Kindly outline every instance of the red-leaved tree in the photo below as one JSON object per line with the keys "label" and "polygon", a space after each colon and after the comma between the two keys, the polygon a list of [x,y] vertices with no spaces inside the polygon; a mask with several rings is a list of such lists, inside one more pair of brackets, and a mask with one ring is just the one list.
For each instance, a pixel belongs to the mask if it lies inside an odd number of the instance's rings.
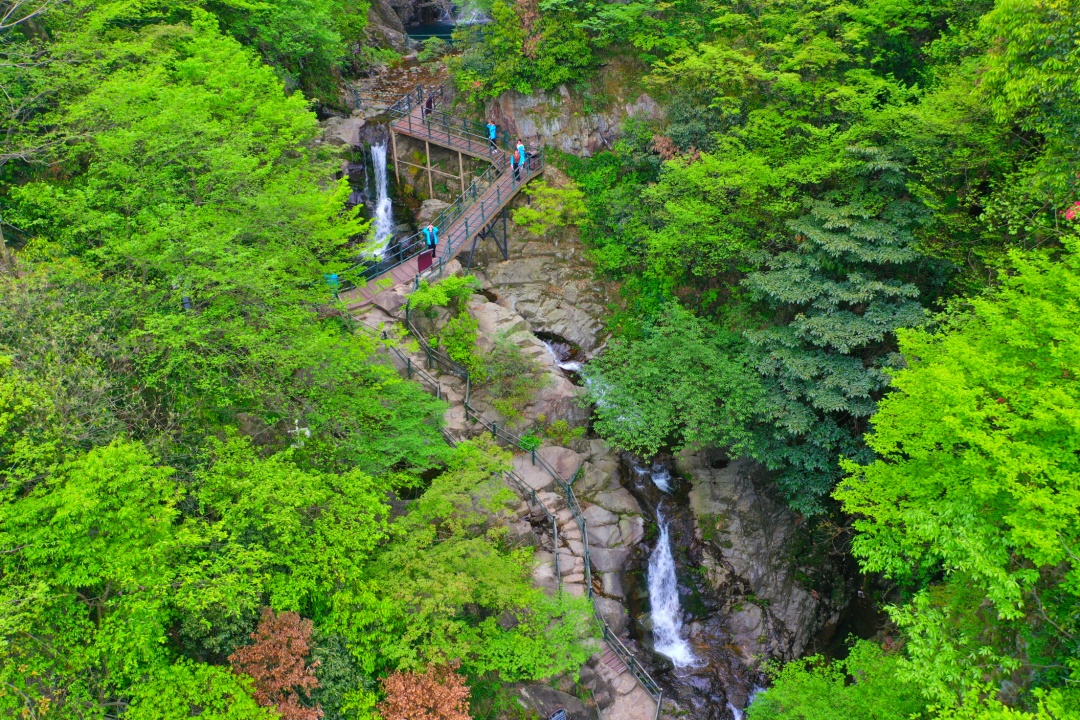
{"label": "red-leaved tree", "polygon": [[251,636],[255,644],[237,650],[228,658],[235,672],[246,674],[254,680],[254,699],[262,706],[275,708],[285,720],[318,720],[324,714],[320,707],[307,707],[301,703],[300,691],[307,692],[320,686],[313,670],[319,662],[307,664],[304,658],[309,654],[312,621],[302,619],[296,612],[284,612],[277,616],[271,608],[264,608],[260,622]]}
{"label": "red-leaved tree", "polygon": [[383,679],[382,683],[386,698],[377,708],[385,720],[471,720],[468,710],[469,687],[465,683],[465,678],[454,672],[450,666],[429,666],[426,672],[397,672]]}

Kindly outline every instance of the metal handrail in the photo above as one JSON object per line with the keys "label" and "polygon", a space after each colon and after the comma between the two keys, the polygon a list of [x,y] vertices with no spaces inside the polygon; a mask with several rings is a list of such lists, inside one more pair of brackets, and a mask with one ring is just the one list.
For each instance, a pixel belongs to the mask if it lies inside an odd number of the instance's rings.
{"label": "metal handrail", "polygon": [[[478,410],[470,405],[471,379],[466,368],[447,357],[447,366],[465,370],[466,388],[464,403],[466,417],[474,420],[491,432],[496,441],[502,440],[530,454],[533,464],[538,464],[552,476],[565,492],[568,505],[582,535],[586,592],[591,601],[595,599],[591,574],[591,560],[589,546],[587,524],[572,488],[572,480],[568,482],[541,455],[537,456],[535,445],[525,443],[522,439],[500,427],[495,422],[486,420]],[[609,646],[656,702],[657,708],[655,718],[659,717],[663,696],[662,689],[611,629],[593,604],[594,617],[600,626],[602,636]],[[411,307],[407,305],[404,324],[407,331],[415,337],[419,345],[428,349],[430,359],[437,351],[433,351],[411,322]],[[552,518],[554,528],[557,534],[557,524],[549,511],[544,507],[546,513]],[[554,547],[558,573],[558,544]],[[521,486],[525,487],[523,480],[518,477]]]}
{"label": "metal handrail", "polygon": [[[445,266],[445,259],[454,255],[454,247],[462,245],[468,241],[469,235],[468,218],[463,231],[455,244],[455,240],[459,233],[455,230],[450,232],[448,242],[448,249],[441,255],[439,263],[426,272],[422,277],[441,277]],[[529,164],[523,174],[519,174],[519,178],[511,180],[507,195],[511,196],[516,193],[519,186],[523,185],[544,167],[544,148],[529,158]],[[481,196],[482,191],[473,190],[473,194],[466,207],[473,205],[479,200],[481,204],[481,216],[479,221],[474,227],[484,227],[495,214],[502,201],[501,188],[497,188],[496,201],[490,210],[486,210]],[[485,190],[494,182],[501,183],[503,174],[507,174],[506,167],[500,168],[495,180],[488,183]],[[460,197],[466,197],[467,192]],[[454,219],[460,216],[460,212]]]}
{"label": "metal handrail", "polygon": [[522,477],[513,470],[508,470],[503,473],[522,493],[542,510],[552,525],[553,533],[553,551],[556,576],[560,595],[562,591],[562,579],[558,538],[558,526],[556,518],[538,498],[534,489],[527,485]]}
{"label": "metal handrail", "polygon": [[374,328],[354,317],[353,322],[361,329],[375,339],[381,340],[387,349],[395,354],[401,361],[405,363],[408,379],[412,380],[414,374],[432,386],[436,391],[438,399],[442,400],[441,382],[420,368],[413,365],[412,359],[405,355],[394,345],[390,344],[390,340],[385,330]]}
{"label": "metal handrail", "polygon": [[[523,478],[513,470],[504,470],[503,474],[513,483],[526,498],[541,509],[551,523],[553,535],[553,549],[556,575],[560,594],[562,590],[562,579],[559,556],[558,529],[556,518],[539,499],[534,490],[525,483]],[[425,380],[436,389],[438,399],[442,400],[441,385],[439,381],[418,368],[412,366],[411,359],[401,353],[397,347],[389,343],[389,338],[385,330],[373,327],[355,317],[350,316],[355,324],[372,337],[383,342],[384,346],[406,362],[409,369],[408,378],[413,380],[413,373]],[[452,447],[457,447],[456,443],[445,429],[439,428],[444,440]],[[425,341],[417,344],[427,348],[429,363],[439,353],[430,348]],[[447,362],[467,372],[463,367],[446,357]],[[407,326],[412,324],[407,322]]]}

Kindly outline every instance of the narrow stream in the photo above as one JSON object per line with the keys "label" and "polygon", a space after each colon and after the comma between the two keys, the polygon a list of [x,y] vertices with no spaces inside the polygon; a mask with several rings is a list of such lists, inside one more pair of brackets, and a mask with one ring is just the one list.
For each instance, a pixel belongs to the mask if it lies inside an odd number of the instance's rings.
{"label": "narrow stream", "polygon": [[676,668],[680,668],[695,665],[698,661],[684,636],[683,615],[679,601],[678,582],[675,570],[675,564],[671,551],[668,524],[658,508],[656,513],[660,534],[655,548],[650,557],[648,568],[648,582],[649,598],[652,614],[654,649],[671,659]]}

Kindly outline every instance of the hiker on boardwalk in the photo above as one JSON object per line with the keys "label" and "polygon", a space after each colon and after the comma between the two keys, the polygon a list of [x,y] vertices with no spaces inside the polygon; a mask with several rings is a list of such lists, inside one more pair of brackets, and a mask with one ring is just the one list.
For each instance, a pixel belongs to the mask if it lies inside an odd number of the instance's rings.
{"label": "hiker on boardwalk", "polygon": [[[519,167],[524,165],[528,159],[529,155],[525,146],[521,140],[518,140],[516,149],[519,156]],[[525,171],[527,174],[528,170]]]}
{"label": "hiker on boardwalk", "polygon": [[423,110],[423,117],[425,118],[432,113],[434,106],[434,97],[430,93],[424,103]]}
{"label": "hiker on boardwalk", "polygon": [[492,154],[497,153],[497,126],[493,123],[488,123],[486,126],[488,133],[489,144]]}
{"label": "hiker on boardwalk", "polygon": [[418,271],[423,272],[432,266],[438,240],[438,228],[430,224],[422,229],[425,240],[425,250],[417,257]]}
{"label": "hiker on boardwalk", "polygon": [[515,150],[511,156],[511,166],[513,170],[513,176],[515,184],[520,180],[519,171],[522,157],[518,150]]}
{"label": "hiker on boardwalk", "polygon": [[438,240],[438,227],[429,224],[423,230],[427,247],[432,250],[436,248]]}

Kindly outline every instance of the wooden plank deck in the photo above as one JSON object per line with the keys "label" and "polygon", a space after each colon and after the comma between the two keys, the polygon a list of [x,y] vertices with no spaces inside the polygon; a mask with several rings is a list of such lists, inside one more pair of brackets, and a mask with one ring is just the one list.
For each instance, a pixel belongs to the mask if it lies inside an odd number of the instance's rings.
{"label": "wooden plank deck", "polygon": [[[440,228],[439,243],[432,264],[434,270],[440,262],[447,262],[455,257],[466,247],[470,247],[473,240],[484,228],[506,206],[528,181],[542,173],[542,166],[522,175],[520,181],[515,182],[506,153],[500,153],[496,161],[507,163],[499,178],[474,200],[456,220],[447,227]],[[350,312],[354,312],[370,304],[374,296],[388,287],[414,281],[419,271],[418,258],[414,257],[377,277],[370,279],[365,287],[358,287],[342,293],[340,297],[346,304]],[[470,152],[457,146],[466,142],[437,130],[427,131],[423,123],[419,121],[419,108],[414,108],[414,113],[417,117],[413,124],[413,132],[405,133],[443,146]],[[492,161],[485,146],[477,156]],[[398,124],[404,122],[405,118],[394,121],[394,129],[398,131]]]}
{"label": "wooden plank deck", "polygon": [[491,152],[489,143],[482,138],[472,137],[468,139],[444,132],[439,121],[442,112],[437,109],[433,111],[435,120],[429,123],[424,121],[421,105],[412,109],[409,115],[392,122],[393,131],[421,140],[425,140],[489,162],[503,162],[508,164],[509,153],[499,148],[495,154]]}

